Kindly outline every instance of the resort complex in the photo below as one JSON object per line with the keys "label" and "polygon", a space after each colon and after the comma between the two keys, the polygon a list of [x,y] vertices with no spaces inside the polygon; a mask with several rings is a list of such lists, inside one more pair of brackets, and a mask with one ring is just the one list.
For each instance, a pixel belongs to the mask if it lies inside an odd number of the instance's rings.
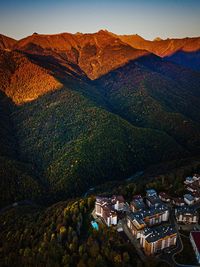
{"label": "resort complex", "polygon": [[[182,196],[174,197],[165,192],[161,192],[157,193],[155,189],[147,189],[144,197],[140,194],[134,195],[129,203],[126,202],[123,196],[102,197],[98,196],[96,197],[95,208],[92,215],[100,222],[104,223],[108,226],[112,226],[116,227],[117,231],[124,231],[127,235],[129,239],[134,240],[142,252],[147,256],[154,255],[166,250],[167,248],[173,250],[178,246],[179,232],[181,225],[187,225],[198,224],[199,217],[197,208],[200,208],[200,198],[198,197],[200,193],[200,176],[196,174],[192,177],[186,177],[184,182],[186,193]],[[198,261],[200,262],[200,231],[191,231],[190,239]]]}

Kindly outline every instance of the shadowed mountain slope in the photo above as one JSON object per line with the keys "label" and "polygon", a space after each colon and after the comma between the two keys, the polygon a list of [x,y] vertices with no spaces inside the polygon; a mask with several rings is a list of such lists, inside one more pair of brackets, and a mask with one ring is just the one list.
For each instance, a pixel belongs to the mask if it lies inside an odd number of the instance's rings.
{"label": "shadowed mountain slope", "polygon": [[200,75],[179,67],[170,63],[165,62],[155,56],[148,56],[131,62],[124,66],[100,78],[96,83],[115,112],[130,122],[137,126],[158,129],[164,131],[174,138],[178,142],[183,145],[189,150],[198,152],[200,145],[200,118],[198,114],[200,114],[200,100],[199,96],[200,80]]}
{"label": "shadowed mountain slope", "polygon": [[198,37],[193,38],[173,39],[169,39],[163,40],[159,38],[153,41],[149,41],[144,39],[138,35],[120,35],[119,38],[124,42],[135,48],[139,49],[143,49],[149,51],[149,52],[164,58],[167,60],[196,71],[200,71],[200,38]]}
{"label": "shadowed mountain slope", "polygon": [[40,170],[45,180],[49,185],[52,191],[60,196],[75,196],[80,194],[89,187],[102,182],[108,179],[116,179],[125,177],[138,169],[140,169],[153,162],[162,161],[181,156],[185,153],[183,148],[177,144],[174,140],[164,133],[149,129],[137,128],[112,113],[101,107],[79,92],[74,88],[65,87],[59,91],[46,95],[35,101],[22,106],[17,109],[13,115],[15,118],[15,127],[17,135],[20,141],[19,150],[22,160],[26,159],[33,164]]}
{"label": "shadowed mountain slope", "polygon": [[[29,176],[27,184],[36,183],[33,187],[36,192],[42,192],[44,185],[48,197],[53,201],[82,194],[91,187],[108,180],[125,178],[134,172],[143,169],[152,164],[199,154],[200,149],[200,76],[198,72],[194,72],[152,54],[146,51],[135,49],[107,31],[101,31],[94,34],[75,34],[43,35],[35,34],[16,43],[13,51],[0,50],[0,89],[4,94],[5,108],[2,109],[1,122],[2,127],[0,138],[4,152],[5,164],[1,170],[9,169],[11,159],[15,168],[10,183],[18,184],[16,177],[25,175]],[[7,194],[6,204],[15,199],[11,192],[12,188],[4,182]],[[142,43],[144,39],[135,35],[135,40]],[[14,175],[19,169],[21,174]],[[6,174],[2,172],[2,177]]]}
{"label": "shadowed mountain slope", "polygon": [[43,190],[43,188],[37,176],[37,172],[31,165],[26,162],[22,162],[19,160],[18,149],[18,141],[15,133],[11,116],[12,103],[9,100],[4,94],[0,93],[0,157],[0,186],[1,190],[0,199],[0,208],[10,203],[21,200],[38,198]]}
{"label": "shadowed mountain slope", "polygon": [[189,52],[183,51],[181,50],[177,52],[170,56],[164,58],[167,60],[176,63],[180,65],[191,69],[195,71],[200,71],[200,47],[199,50],[193,52]]}

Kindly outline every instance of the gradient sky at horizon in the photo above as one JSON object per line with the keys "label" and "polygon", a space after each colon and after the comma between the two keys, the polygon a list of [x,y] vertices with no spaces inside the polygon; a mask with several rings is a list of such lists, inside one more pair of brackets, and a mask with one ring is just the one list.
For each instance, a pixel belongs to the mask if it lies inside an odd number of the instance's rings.
{"label": "gradient sky at horizon", "polygon": [[93,0],[19,0],[0,0],[0,33],[18,39],[22,38],[35,32],[49,34],[64,32],[95,32],[101,29],[105,29],[120,34],[138,34],[147,39],[153,39],[158,36],[162,38],[170,38],[175,37],[179,38],[184,37],[200,36],[200,0],[130,0],[119,1],[103,0],[99,1]]}

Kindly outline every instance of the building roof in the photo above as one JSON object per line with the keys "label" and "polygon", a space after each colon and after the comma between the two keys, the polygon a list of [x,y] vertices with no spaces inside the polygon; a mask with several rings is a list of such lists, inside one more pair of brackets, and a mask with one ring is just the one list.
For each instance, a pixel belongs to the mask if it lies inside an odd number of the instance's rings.
{"label": "building roof", "polygon": [[194,183],[188,184],[186,188],[190,188],[195,191],[198,191],[199,189],[195,183],[196,182],[192,182]]}
{"label": "building roof", "polygon": [[185,194],[184,197],[184,199],[186,199],[190,201],[194,201],[194,197],[190,194]]}
{"label": "building roof", "polygon": [[182,198],[178,197],[177,198],[173,198],[174,203],[181,204],[181,203],[185,204],[184,200]]}
{"label": "building roof", "polygon": [[143,234],[144,235],[147,242],[150,243],[155,242],[167,236],[170,236],[177,233],[175,228],[176,227],[170,226],[161,225],[156,227],[150,228],[145,228]]}
{"label": "building roof", "polygon": [[193,177],[200,178],[200,175],[198,174],[194,174]]}
{"label": "building roof", "polygon": [[132,221],[136,221],[139,225],[145,225],[144,218],[140,212],[136,212],[138,213],[131,213],[126,217],[130,217],[128,218]]}
{"label": "building roof", "polygon": [[167,194],[164,192],[160,192],[159,195],[161,198],[170,199],[172,198]]}
{"label": "building roof", "polygon": [[117,201],[121,202],[119,203],[124,203],[124,197],[122,196],[118,196],[114,195],[113,197],[112,195],[112,198],[97,196],[96,197],[96,202],[102,205],[105,203],[110,204],[116,204]]}
{"label": "building roof", "polygon": [[192,230],[191,235],[195,243],[196,247],[197,248],[199,253],[200,253],[200,231],[193,231]]}
{"label": "building roof", "polygon": [[148,208],[143,209],[139,211],[131,213],[130,215],[129,213],[129,217],[131,220],[135,220],[140,224],[145,224],[145,219],[148,217],[154,216],[154,215],[163,213],[167,211],[168,209],[169,208],[165,205],[163,204],[156,207],[153,207],[148,209]]}
{"label": "building roof", "polygon": [[131,202],[130,204],[134,206],[137,210],[144,209],[146,207],[145,203],[144,203],[142,198],[134,198]]}
{"label": "building roof", "polygon": [[193,179],[193,177],[192,176],[188,176],[188,178],[187,176],[185,180],[190,181],[194,180]]}
{"label": "building roof", "polygon": [[125,201],[123,196],[121,195],[115,196],[117,195],[113,195],[111,199],[112,203],[117,203],[115,202],[119,201],[119,203],[124,203]]}
{"label": "building roof", "polygon": [[149,200],[152,205],[158,204],[162,204],[163,203],[157,195],[153,195],[151,196],[147,196],[146,199]]}
{"label": "building roof", "polygon": [[180,214],[184,215],[188,215],[193,216],[198,215],[197,209],[196,211],[193,207],[187,206],[183,206],[181,207],[177,207],[175,211],[176,211],[176,215],[182,215]]}
{"label": "building roof", "polygon": [[155,196],[153,195],[157,196],[157,193],[155,189],[147,189],[146,191],[146,195],[149,196]]}
{"label": "building roof", "polygon": [[200,192],[198,191],[194,191],[196,192],[192,192],[192,195],[197,198],[200,198]]}
{"label": "building roof", "polygon": [[109,203],[110,201],[111,200],[107,197],[104,197],[96,196],[96,202],[100,204]]}

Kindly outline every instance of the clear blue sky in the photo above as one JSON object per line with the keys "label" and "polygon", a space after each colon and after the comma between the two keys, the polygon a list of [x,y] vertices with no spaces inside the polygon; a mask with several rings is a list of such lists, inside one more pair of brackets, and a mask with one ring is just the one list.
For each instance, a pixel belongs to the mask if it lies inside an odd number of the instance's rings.
{"label": "clear blue sky", "polygon": [[200,0],[120,0],[113,1],[109,0],[47,0],[0,0],[0,33],[19,39],[31,34],[34,32],[43,33],[78,32],[95,32],[101,29],[106,29],[119,34],[133,34],[137,33],[147,39],[152,39],[158,36],[162,38],[173,37],[200,36]]}

